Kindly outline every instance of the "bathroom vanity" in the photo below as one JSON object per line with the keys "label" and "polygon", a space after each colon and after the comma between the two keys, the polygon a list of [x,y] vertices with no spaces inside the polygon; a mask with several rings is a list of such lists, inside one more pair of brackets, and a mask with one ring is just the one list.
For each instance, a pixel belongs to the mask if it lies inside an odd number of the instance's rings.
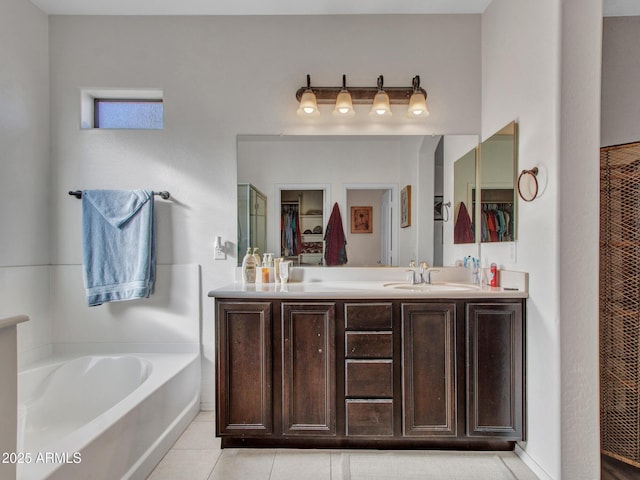
{"label": "bathroom vanity", "polygon": [[216,299],[216,388],[217,410],[216,434],[222,438],[222,446],[414,448],[512,449],[515,442],[524,439],[524,364],[526,292],[474,286],[419,286],[373,282],[331,282],[254,286],[235,284],[208,294]]}

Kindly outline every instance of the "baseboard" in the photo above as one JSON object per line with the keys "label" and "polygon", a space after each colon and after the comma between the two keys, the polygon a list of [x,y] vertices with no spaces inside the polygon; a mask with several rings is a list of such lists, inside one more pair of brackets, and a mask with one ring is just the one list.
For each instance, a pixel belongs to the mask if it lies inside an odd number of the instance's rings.
{"label": "baseboard", "polygon": [[553,479],[530,455],[517,444],[516,445],[514,451],[516,454],[531,471],[541,480],[553,480]]}

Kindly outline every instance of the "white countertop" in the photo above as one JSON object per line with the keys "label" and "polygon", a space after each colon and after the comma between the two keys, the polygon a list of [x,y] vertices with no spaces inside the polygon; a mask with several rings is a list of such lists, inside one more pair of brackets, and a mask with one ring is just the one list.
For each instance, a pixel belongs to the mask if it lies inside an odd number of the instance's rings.
{"label": "white countertop", "polygon": [[237,282],[209,292],[208,297],[248,299],[267,298],[328,299],[369,299],[374,298],[383,299],[387,298],[464,299],[497,298],[528,298],[528,293],[524,290],[505,289],[501,287],[493,287],[459,283],[426,285],[428,284],[411,285],[407,282],[377,281],[327,281],[315,282],[267,283],[246,284]]}

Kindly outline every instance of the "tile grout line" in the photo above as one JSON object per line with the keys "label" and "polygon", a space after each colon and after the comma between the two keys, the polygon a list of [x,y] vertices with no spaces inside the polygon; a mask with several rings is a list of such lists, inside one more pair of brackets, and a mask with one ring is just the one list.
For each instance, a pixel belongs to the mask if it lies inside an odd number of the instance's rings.
{"label": "tile grout line", "polygon": [[276,449],[273,456],[271,467],[269,473],[268,479],[271,480],[275,464],[276,457],[278,454],[278,450]]}
{"label": "tile grout line", "polygon": [[350,459],[350,455],[345,453],[346,454],[341,454],[342,460],[342,468],[343,472],[342,476],[342,480],[351,480]]}
{"label": "tile grout line", "polygon": [[218,454],[213,466],[209,472],[207,476],[207,480],[209,480],[212,476],[214,472],[216,467],[220,461],[222,456],[224,452],[222,449],[219,454]]}

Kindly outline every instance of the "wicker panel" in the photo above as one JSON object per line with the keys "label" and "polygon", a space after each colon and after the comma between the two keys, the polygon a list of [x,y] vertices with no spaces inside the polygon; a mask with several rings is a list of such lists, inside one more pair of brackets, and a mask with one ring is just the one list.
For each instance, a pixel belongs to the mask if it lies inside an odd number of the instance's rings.
{"label": "wicker panel", "polygon": [[637,261],[640,257],[640,143],[601,148],[600,275],[600,365],[601,387],[601,447],[603,453],[633,465],[640,467],[640,401],[639,396],[640,374],[640,266]]}

